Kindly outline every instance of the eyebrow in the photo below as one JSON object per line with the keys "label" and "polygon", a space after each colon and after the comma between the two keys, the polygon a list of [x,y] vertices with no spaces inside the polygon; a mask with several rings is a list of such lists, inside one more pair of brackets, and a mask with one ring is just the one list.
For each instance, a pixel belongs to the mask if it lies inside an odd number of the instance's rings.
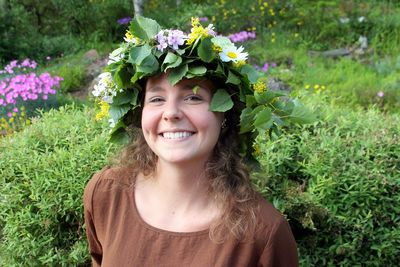
{"label": "eyebrow", "polygon": [[[186,91],[189,90],[194,90],[192,89],[197,86],[200,88],[198,89],[208,90],[202,86],[201,85],[197,83],[192,83],[194,84],[188,84],[181,88],[181,89]],[[151,93],[159,92],[164,90],[164,88],[156,85],[156,86],[151,87],[147,89],[146,87],[146,92],[153,92]]]}

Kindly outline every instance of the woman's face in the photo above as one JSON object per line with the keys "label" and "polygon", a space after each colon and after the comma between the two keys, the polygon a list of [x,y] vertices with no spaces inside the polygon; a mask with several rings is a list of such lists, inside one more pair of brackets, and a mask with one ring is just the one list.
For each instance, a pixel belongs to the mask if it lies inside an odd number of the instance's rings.
{"label": "woman's face", "polygon": [[149,146],[161,161],[177,164],[182,163],[197,163],[202,164],[209,158],[217,142],[220,132],[223,113],[215,113],[208,110],[212,96],[212,83],[208,80],[202,80],[194,79],[181,81],[174,86],[169,83],[166,74],[150,78],[146,83],[144,104],[142,114],[142,119],[141,123],[144,136]]}

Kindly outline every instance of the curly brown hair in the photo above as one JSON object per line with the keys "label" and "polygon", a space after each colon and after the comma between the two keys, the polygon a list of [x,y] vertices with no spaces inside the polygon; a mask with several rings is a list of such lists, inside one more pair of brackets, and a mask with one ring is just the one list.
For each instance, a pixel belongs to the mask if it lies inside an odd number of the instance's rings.
{"label": "curly brown hair", "polygon": [[[221,209],[221,216],[213,222],[210,228],[210,239],[216,242],[223,242],[227,237],[230,232],[237,240],[242,240],[254,233],[256,226],[256,214],[259,207],[257,199],[259,196],[251,184],[249,171],[243,163],[239,154],[239,115],[242,108],[239,102],[234,100],[236,103],[232,110],[225,112],[226,126],[222,129],[217,143],[210,158],[207,162],[205,168],[206,177],[208,178],[208,189],[210,196],[214,199]],[[141,129],[135,127],[133,131],[134,141],[123,149],[115,162],[117,166],[128,167],[147,176],[152,174],[155,170],[157,162],[157,157],[146,142]]]}

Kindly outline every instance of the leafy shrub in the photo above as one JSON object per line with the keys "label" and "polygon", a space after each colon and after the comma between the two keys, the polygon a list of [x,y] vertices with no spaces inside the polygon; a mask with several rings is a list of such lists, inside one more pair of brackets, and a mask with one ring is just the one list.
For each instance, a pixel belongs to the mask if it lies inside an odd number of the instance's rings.
{"label": "leafy shrub", "polygon": [[60,66],[51,72],[58,76],[63,77],[64,80],[61,83],[60,90],[63,94],[64,93],[72,92],[80,90],[86,81],[85,80],[85,66],[81,64],[76,64],[72,65],[67,63]]}
{"label": "leafy shrub", "polygon": [[52,110],[48,113],[42,114],[42,118],[36,121],[28,128],[10,137],[0,138],[0,231],[1,235],[0,254],[2,266],[82,266],[88,263],[88,253],[83,225],[82,195],[84,187],[91,175],[105,165],[106,159],[115,148],[106,143],[108,128],[94,121],[94,112],[88,108],[79,109],[74,106],[61,107],[59,111]]}
{"label": "leafy shrub", "polygon": [[400,116],[396,114],[384,114],[374,108],[364,111],[330,106],[318,109],[323,120],[311,126],[297,129],[276,140],[271,140],[261,136],[257,143],[260,149],[259,158],[263,166],[263,172],[257,175],[255,182],[266,197],[288,216],[298,242],[302,266],[397,266],[400,253],[399,205],[400,197],[400,145],[399,141],[400,131]]}
{"label": "leafy shrub", "polygon": [[133,14],[133,2],[129,0],[97,1],[93,1],[73,0],[69,1],[59,0],[43,0],[39,1],[27,0],[14,0],[10,1],[0,1],[0,64],[5,64],[5,62],[26,57],[34,58],[40,62],[45,60],[45,57],[50,56],[53,58],[62,54],[72,53],[87,46],[89,40],[92,42],[109,42],[120,40],[120,36],[125,30],[116,23],[119,18]]}

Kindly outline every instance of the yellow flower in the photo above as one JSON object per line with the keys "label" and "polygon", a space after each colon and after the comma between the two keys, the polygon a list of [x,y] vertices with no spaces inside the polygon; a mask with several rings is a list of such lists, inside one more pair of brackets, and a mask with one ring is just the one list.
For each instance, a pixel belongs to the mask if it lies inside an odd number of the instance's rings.
{"label": "yellow flower", "polygon": [[200,25],[200,21],[198,17],[192,17],[191,20],[192,27],[196,27]]}
{"label": "yellow flower", "polygon": [[98,121],[108,116],[109,109],[110,107],[108,103],[104,101],[100,101],[100,113],[99,111],[96,115],[96,120]]}
{"label": "yellow flower", "polygon": [[264,79],[259,79],[253,86],[254,90],[258,93],[264,93],[262,92],[266,91],[266,83]]}
{"label": "yellow flower", "polygon": [[214,44],[212,44],[212,48],[214,52],[215,51],[217,53],[218,53],[222,52],[222,48],[221,47]]}
{"label": "yellow flower", "polygon": [[240,60],[234,63],[233,62],[233,66],[238,68],[246,64],[245,60]]}
{"label": "yellow flower", "polygon": [[201,25],[199,21],[199,18],[192,18],[192,27],[191,32],[188,36],[187,44],[190,45],[197,40],[197,39],[202,38],[209,36],[209,29],[202,26]]}
{"label": "yellow flower", "polygon": [[306,86],[305,84],[305,89],[309,89],[310,87],[311,86],[307,84]]}
{"label": "yellow flower", "polygon": [[259,145],[258,144],[254,144],[253,149],[254,147],[254,154],[256,155],[260,155],[261,151],[261,149]]}
{"label": "yellow flower", "polygon": [[320,87],[317,83],[315,86],[314,84],[314,89],[319,89]]}
{"label": "yellow flower", "polygon": [[323,84],[321,87],[322,90],[326,89],[326,88]]}

